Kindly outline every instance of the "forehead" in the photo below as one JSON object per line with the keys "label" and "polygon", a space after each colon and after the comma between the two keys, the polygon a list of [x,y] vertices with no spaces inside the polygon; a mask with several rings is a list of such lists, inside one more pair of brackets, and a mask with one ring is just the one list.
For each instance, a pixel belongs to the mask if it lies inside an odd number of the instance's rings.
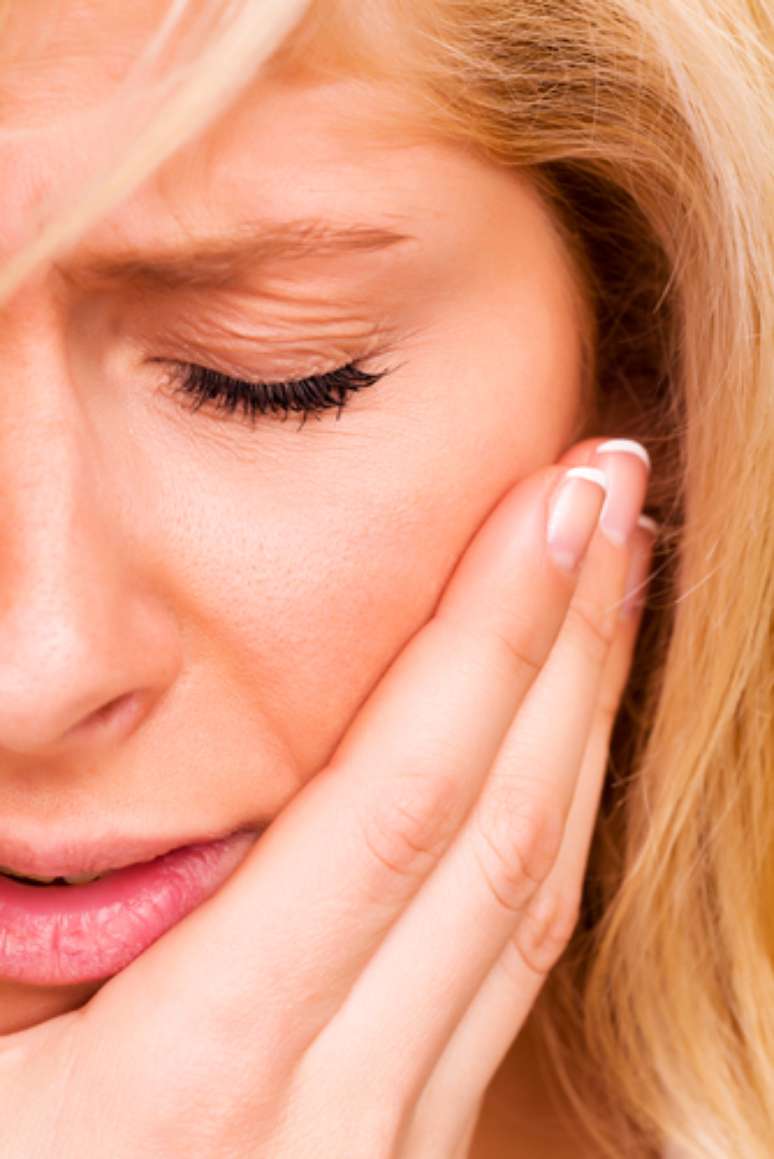
{"label": "forehead", "polygon": [[[132,199],[132,205],[151,220],[160,211],[172,212],[182,230],[212,212],[229,219],[248,193],[255,217],[261,217],[264,201],[284,201],[292,217],[295,203],[333,188],[345,210],[347,198],[377,165],[383,176],[392,165],[395,178],[404,162],[393,154],[429,140],[414,102],[408,93],[344,66],[345,40],[338,40],[338,69],[328,46],[335,22],[328,22],[328,40],[317,37],[323,5],[314,3],[268,67],[259,70],[246,90],[212,126],[174,153]],[[147,115],[147,94],[131,84],[133,67],[163,23],[168,6],[152,0],[129,4],[110,0],[63,3],[43,0],[12,9],[7,34],[0,43],[0,179],[6,192],[0,235],[0,260],[87,187],[99,170],[108,171],[132,136],[132,118]],[[174,63],[174,53],[160,59],[161,74]],[[174,43],[185,44],[186,27],[182,25]],[[105,229],[114,230],[113,214]],[[321,67],[314,65],[319,50]]]}
{"label": "forehead", "polygon": [[[0,0],[0,128],[39,126],[100,103],[115,93],[143,55],[156,55],[161,69],[168,69],[206,48],[226,22],[218,19],[224,14],[248,9],[253,0],[234,5],[225,0],[79,0]],[[356,7],[343,0],[284,0],[269,6],[290,28],[271,56],[272,69],[287,76],[309,71],[391,73],[390,54],[409,47],[411,21],[393,7],[393,0],[360,0]],[[255,31],[255,17],[248,22]]]}
{"label": "forehead", "polygon": [[[260,69],[240,97],[202,133],[180,148],[124,201],[91,223],[64,258],[71,268],[91,259],[97,266],[199,244],[246,227],[251,231],[319,218],[327,225],[419,236],[440,256],[474,244],[482,228],[520,235],[524,262],[534,241],[536,259],[545,260],[549,247],[562,280],[575,278],[547,207],[527,176],[494,164],[458,139],[440,134],[419,93],[390,74],[390,21],[377,19],[380,50],[388,59],[384,69],[371,68],[370,50],[359,53],[357,31],[353,31],[354,67],[350,67],[347,39],[338,40],[336,52],[317,37],[321,11],[329,10],[327,2],[310,6],[311,18],[287,39],[268,69]],[[3,75],[4,86],[18,98],[0,105],[0,179],[5,194],[0,224],[0,270],[15,259],[49,220],[65,214],[101,172],[109,171],[132,136],[131,117],[118,121],[108,96],[120,86],[166,10],[154,0],[128,5],[116,0],[58,4],[40,0],[29,5],[32,34],[20,43],[18,15],[15,27],[16,66]],[[366,12],[387,13],[380,0],[362,0],[361,22]],[[41,25],[40,15],[52,10],[75,18]],[[57,115],[40,118],[40,109],[57,93]],[[405,79],[410,53],[400,61],[400,79]],[[320,65],[313,56],[320,44]],[[331,36],[337,22],[325,26]]]}
{"label": "forehead", "polygon": [[59,118],[83,110],[84,105],[101,101],[111,94],[160,27],[170,4],[161,0],[133,0],[129,4],[110,0],[29,0],[23,4],[12,1],[2,8],[2,28],[0,32],[0,122],[4,130],[10,123],[15,128],[40,126],[53,116]]}

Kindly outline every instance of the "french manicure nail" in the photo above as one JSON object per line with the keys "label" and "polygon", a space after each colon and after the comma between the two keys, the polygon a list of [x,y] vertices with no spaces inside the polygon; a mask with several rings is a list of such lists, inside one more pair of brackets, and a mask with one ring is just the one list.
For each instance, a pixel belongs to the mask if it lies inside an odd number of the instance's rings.
{"label": "french manicure nail", "polygon": [[618,546],[625,545],[633,531],[645,499],[651,466],[651,461],[647,451],[640,443],[629,439],[610,439],[597,447],[595,455],[609,480],[608,493],[600,518],[600,528],[609,540]]}
{"label": "french manicure nail", "polygon": [[554,559],[564,571],[573,572],[583,556],[593,536],[608,486],[607,479],[604,472],[595,468],[577,467],[568,469],[561,478],[551,501],[547,532],[549,549]]}

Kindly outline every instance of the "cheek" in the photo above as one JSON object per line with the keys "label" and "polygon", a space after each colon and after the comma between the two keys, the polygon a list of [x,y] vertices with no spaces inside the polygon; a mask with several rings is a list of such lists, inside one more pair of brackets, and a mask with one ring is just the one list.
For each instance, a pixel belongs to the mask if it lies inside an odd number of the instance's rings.
{"label": "cheek", "polygon": [[[565,446],[577,406],[577,349],[554,331],[528,345],[518,339],[524,328],[505,328],[494,312],[433,337],[433,349],[414,351],[411,374],[391,395],[335,422],[330,414],[310,434],[258,427],[240,437],[240,453],[204,435],[207,419],[188,416],[185,437],[160,437],[158,428],[149,431],[146,443],[155,452],[145,463],[152,521],[136,530],[142,558],[157,561],[155,581],[176,613],[187,642],[189,670],[199,664],[198,684],[206,681],[207,728],[217,738],[219,720],[243,721],[245,736],[264,748],[266,728],[291,754],[299,780],[306,780],[328,759],[362,701],[403,646],[430,615],[463,550],[492,507],[514,482],[556,458]],[[472,325],[477,337],[475,360],[469,355]]]}
{"label": "cheek", "polygon": [[214,479],[192,504],[179,489],[183,469],[170,462],[168,509],[161,488],[156,489],[155,534],[162,535],[163,585],[187,637],[190,665],[206,655],[207,709],[211,733],[217,735],[219,719],[235,720],[233,707],[225,714],[228,695],[240,704],[239,715],[249,738],[251,722],[261,721],[293,756],[299,779],[304,781],[329,758],[350,719],[394,656],[430,615],[455,563],[487,512],[513,480],[531,471],[533,464],[500,433],[490,441],[482,423],[456,429],[447,417],[444,435],[428,454],[428,439],[403,439],[401,456],[385,448],[366,457],[329,455],[327,475],[337,466],[335,483],[307,468],[304,486],[292,479],[243,483],[237,491]]}
{"label": "cheek", "polygon": [[441,469],[424,471],[422,461],[388,466],[371,461],[348,459],[331,484],[307,469],[303,476],[243,487],[227,496],[218,480],[192,503],[179,492],[181,472],[170,463],[169,492],[157,488],[153,528],[145,528],[145,551],[159,561],[164,597],[174,608],[191,657],[206,656],[213,720],[228,697],[240,701],[249,737],[252,719],[277,736],[294,758],[299,778],[303,781],[326,761],[363,698],[404,642],[429,615],[470,525],[470,504],[455,513],[453,487],[445,488]]}

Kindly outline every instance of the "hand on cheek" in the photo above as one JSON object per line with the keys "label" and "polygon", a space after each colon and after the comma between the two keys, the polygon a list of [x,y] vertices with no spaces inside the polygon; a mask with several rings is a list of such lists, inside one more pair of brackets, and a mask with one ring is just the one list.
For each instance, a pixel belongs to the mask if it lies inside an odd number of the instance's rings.
{"label": "hand on cheek", "polygon": [[[5,1041],[2,1121],[15,1117],[17,1154],[45,1154],[45,1139],[53,1137],[52,1108],[77,1105],[79,1114],[56,1119],[59,1153],[78,1155],[97,1136],[112,1154],[146,1153],[151,1144],[174,1139],[177,1150],[225,1157],[238,1146],[274,1154],[373,1152],[390,1136],[390,1155],[420,1159],[432,1144],[451,1156],[461,1147],[487,1084],[572,930],[613,716],[631,658],[639,617],[620,615],[636,547],[640,585],[646,576],[648,552],[636,524],[648,480],[641,456],[617,451],[612,465],[601,455],[566,478],[563,466],[544,467],[510,491],[475,535],[427,624],[413,636],[363,705],[327,767],[284,809],[222,889],[104,986],[78,1017],[67,1016]],[[606,497],[625,536],[622,544],[596,525]],[[104,1042],[112,1044],[109,1079],[104,1068]]]}

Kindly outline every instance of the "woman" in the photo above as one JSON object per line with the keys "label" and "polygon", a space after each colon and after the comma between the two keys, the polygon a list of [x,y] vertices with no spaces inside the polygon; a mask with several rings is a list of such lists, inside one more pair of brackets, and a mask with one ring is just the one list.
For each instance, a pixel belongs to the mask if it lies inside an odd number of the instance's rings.
{"label": "woman", "polygon": [[772,931],[772,546],[771,237],[767,227],[770,28],[754,0],[510,4],[505,1],[116,3],[7,5],[2,35],[2,320],[8,388],[0,394],[1,561],[0,678],[0,1048],[2,1156],[399,1156],[403,1159],[529,1155],[764,1157],[774,1142]]}

